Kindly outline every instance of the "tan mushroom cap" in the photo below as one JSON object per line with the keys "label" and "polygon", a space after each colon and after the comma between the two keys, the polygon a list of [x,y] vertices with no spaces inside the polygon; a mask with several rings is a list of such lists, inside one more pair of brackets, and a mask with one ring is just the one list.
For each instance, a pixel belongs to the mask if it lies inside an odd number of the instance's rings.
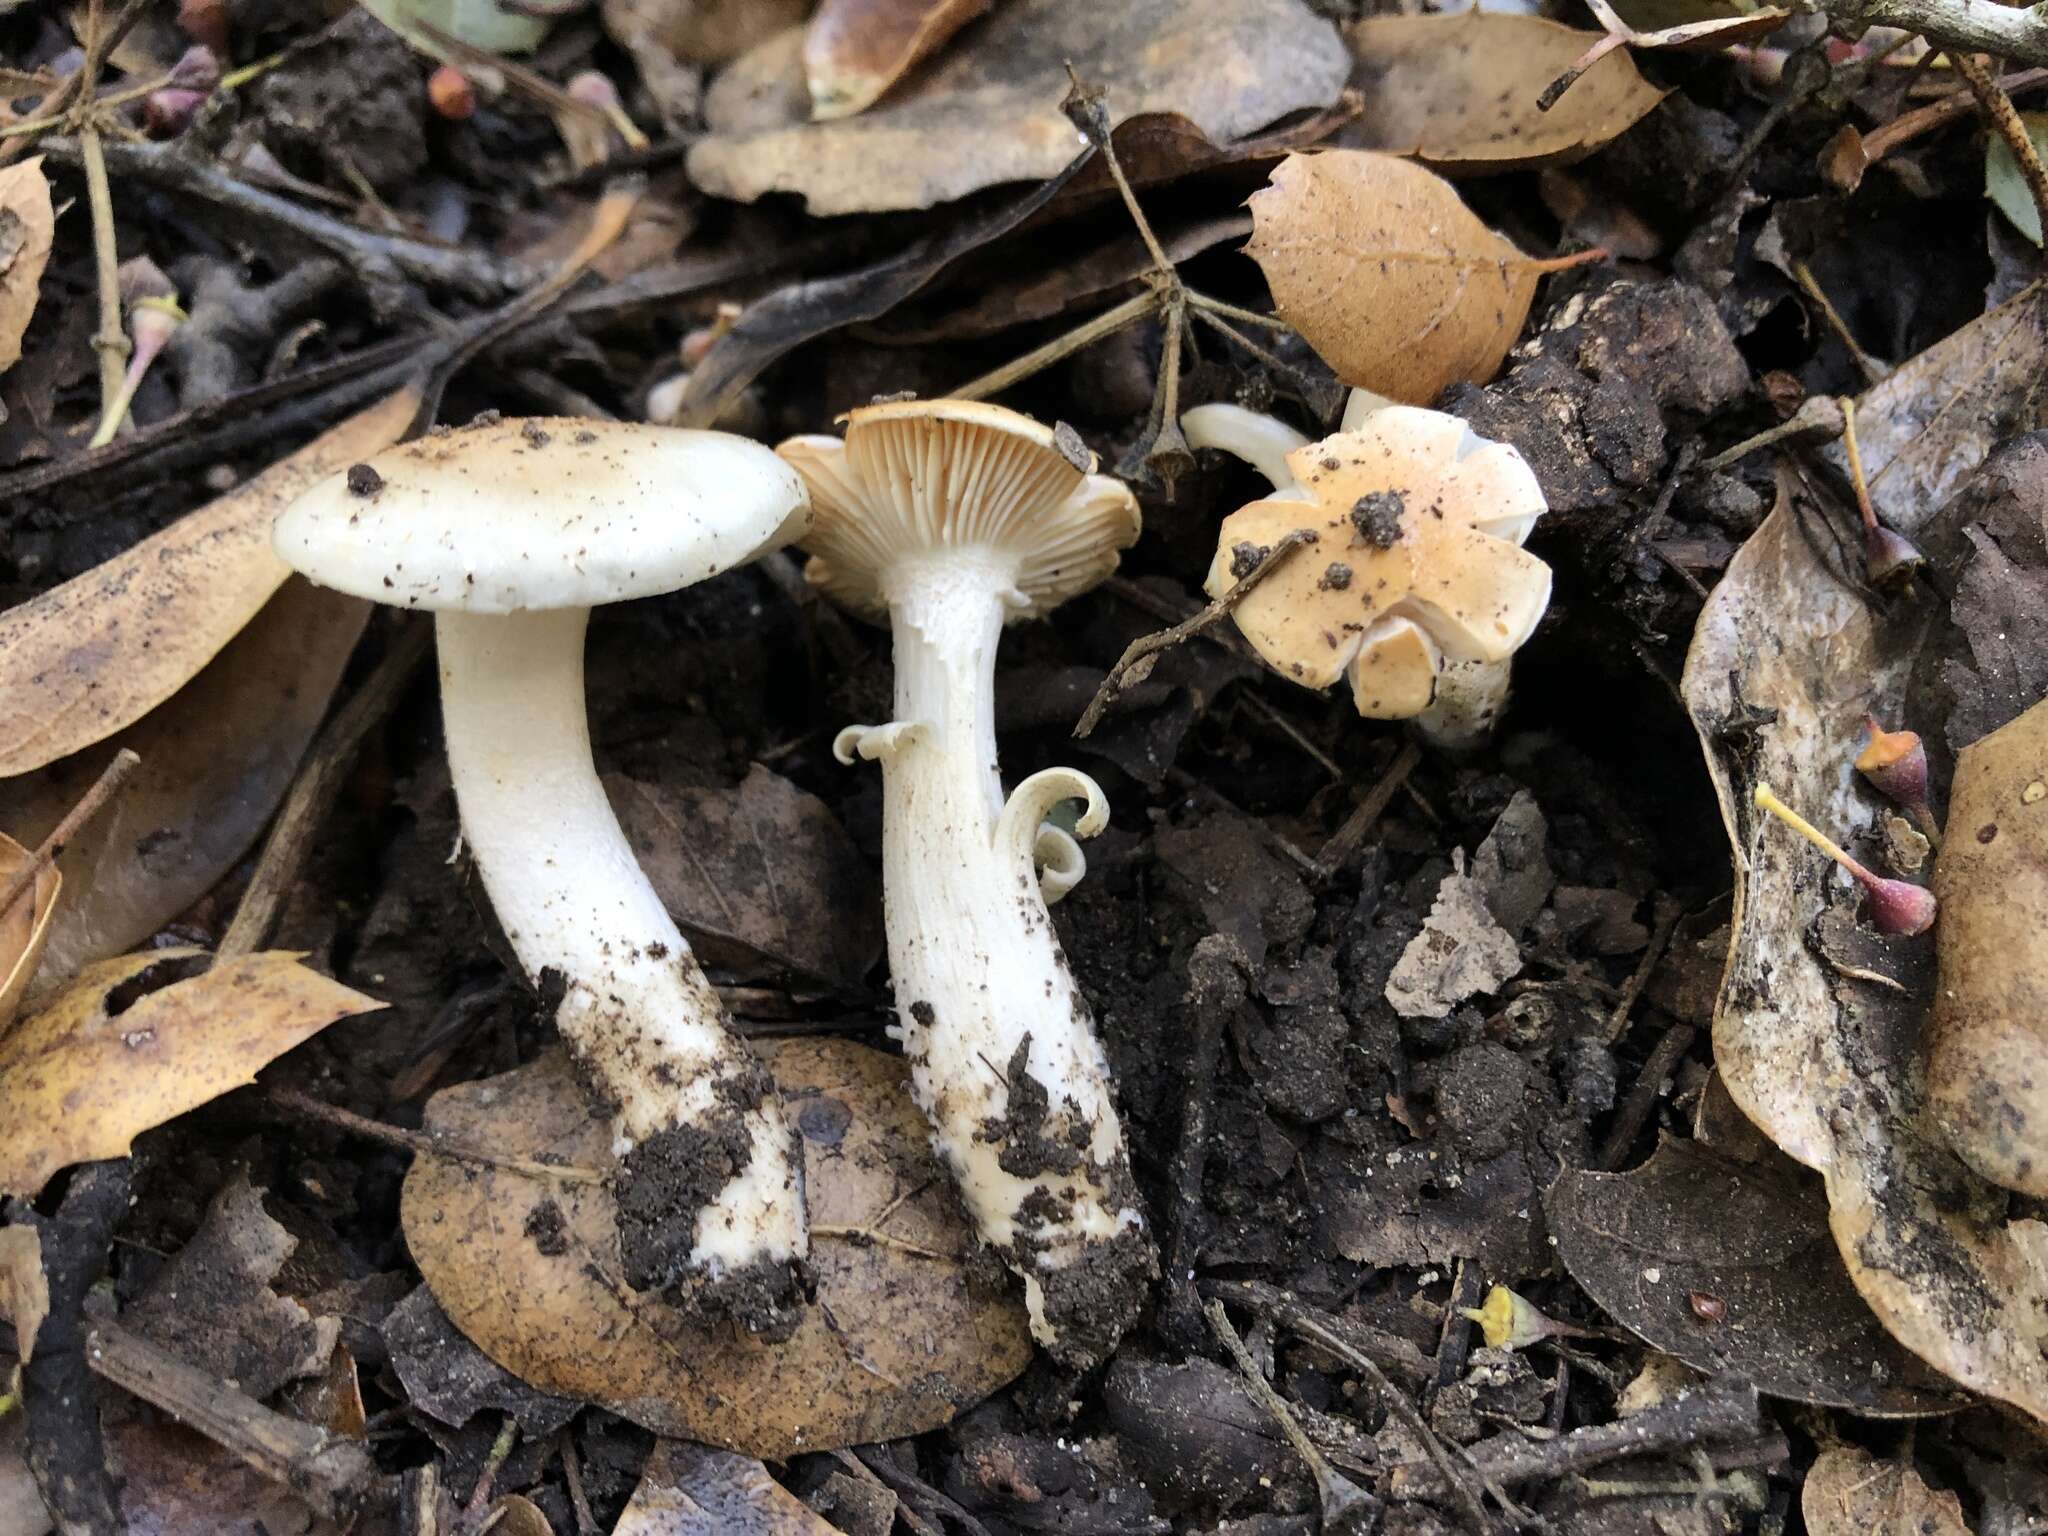
{"label": "tan mushroom cap", "polygon": [[1107,577],[1141,529],[1139,510],[1127,486],[1095,472],[1095,455],[1076,448],[1079,465],[1063,452],[1053,429],[1021,413],[980,402],[941,400],[888,403],[857,409],[845,416],[845,438],[816,435],[788,439],[776,449],[799,472],[809,490],[816,517],[801,546],[812,556],[805,569],[808,580],[843,608],[879,623],[888,617],[887,579],[892,566],[943,550],[980,551],[1008,570],[1023,601],[1010,618],[1039,616]]}
{"label": "tan mushroom cap", "polygon": [[737,565],[792,539],[809,521],[802,481],[769,448],[732,434],[573,418],[504,418],[434,434],[391,448],[309,489],[279,517],[272,540],[281,559],[321,585],[398,607],[494,614],[582,607],[675,591]]}
{"label": "tan mushroom cap", "polygon": [[1405,719],[1428,707],[1444,660],[1502,662],[1527,640],[1550,600],[1551,570],[1518,546],[1546,505],[1540,487],[1515,448],[1474,438],[1456,418],[1408,406],[1375,411],[1358,428],[1308,444],[1287,456],[1306,500],[1252,502],[1225,520],[1206,587],[1212,598],[1225,594],[1260,555],[1295,529],[1310,528],[1318,541],[1290,556],[1231,612],[1238,627],[1270,667],[1310,688],[1327,688],[1349,672],[1357,710],[1366,718]]}

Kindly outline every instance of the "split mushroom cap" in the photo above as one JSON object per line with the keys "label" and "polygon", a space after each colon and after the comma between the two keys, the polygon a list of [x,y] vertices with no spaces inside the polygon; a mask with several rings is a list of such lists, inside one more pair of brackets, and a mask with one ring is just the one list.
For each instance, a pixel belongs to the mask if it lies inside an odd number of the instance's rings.
{"label": "split mushroom cap", "polygon": [[1269,666],[1309,688],[1326,688],[1348,674],[1359,713],[1367,718],[1400,719],[1418,715],[1432,703],[1448,662],[1501,666],[1529,638],[1547,605],[1552,587],[1549,567],[1519,546],[1546,507],[1539,484],[1514,447],[1480,440],[1458,419],[1437,412],[1397,405],[1369,413],[1357,428],[1296,448],[1285,457],[1294,482],[1274,498],[1252,503],[1225,519],[1206,587],[1220,598],[1278,541],[1303,526],[1317,534],[1316,543],[1293,554],[1232,610],[1235,622]]}
{"label": "split mushroom cap", "polygon": [[501,419],[424,437],[376,455],[368,464],[312,488],[280,517],[273,540],[282,559],[322,584],[376,602],[417,609],[488,614],[590,606],[669,592],[705,579],[801,535],[808,519],[802,484],[793,471],[760,445],[722,433],[574,419]]}
{"label": "split mushroom cap", "polygon": [[1040,616],[1108,576],[1141,529],[1137,504],[1122,483],[1095,474],[1096,458],[1076,443],[1063,450],[1056,429],[1005,408],[975,401],[898,401],[848,412],[844,439],[820,435],[790,438],[777,451],[801,470],[810,491],[816,521],[802,542],[811,554],[806,577],[842,607],[874,622],[887,622],[891,570],[941,551],[984,551],[1007,567],[1009,619]]}

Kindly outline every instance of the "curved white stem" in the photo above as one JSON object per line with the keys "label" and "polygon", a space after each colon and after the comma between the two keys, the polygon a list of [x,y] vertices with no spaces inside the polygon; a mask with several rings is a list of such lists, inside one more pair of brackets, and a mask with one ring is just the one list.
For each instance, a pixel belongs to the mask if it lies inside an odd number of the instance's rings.
{"label": "curved white stem", "polygon": [[1300,489],[1286,460],[1288,454],[1308,444],[1309,438],[1275,418],[1230,403],[1214,403],[1189,409],[1181,418],[1181,432],[1192,449],[1214,448],[1226,451],[1252,465],[1274,485],[1277,499],[1300,499]]}
{"label": "curved white stem", "polygon": [[1084,1365],[1104,1356],[1139,1308],[1153,1265],[1110,1086],[1106,1059],[1050,923],[1033,852],[1049,852],[1044,888],[1063,894],[1079,871],[1045,836],[1043,815],[1062,798],[1088,801],[1077,830],[1084,836],[1106,824],[1107,804],[1091,779],[1068,769],[1036,774],[1002,801],[993,720],[993,665],[1014,579],[996,559],[957,550],[889,570],[883,583],[895,628],[896,722],[843,735],[838,745],[884,764],[884,910],[900,1024],[916,1097],[981,1235],[1023,1279],[1034,1335],[1063,1361]]}
{"label": "curved white stem", "polygon": [[[585,608],[501,616],[442,612],[436,617],[447,749],[465,837],[500,924],[528,976],[545,995],[560,988],[557,1029],[596,1090],[612,1103],[626,1274],[640,1288],[738,1279],[742,1271],[789,1267],[808,1253],[799,1171],[772,1083],[728,1025],[721,1003],[634,857],[596,776],[588,734],[583,679]],[[635,1182],[658,1186],[665,1198],[658,1210]],[[698,1203],[681,1209],[677,1192],[694,1191]]]}

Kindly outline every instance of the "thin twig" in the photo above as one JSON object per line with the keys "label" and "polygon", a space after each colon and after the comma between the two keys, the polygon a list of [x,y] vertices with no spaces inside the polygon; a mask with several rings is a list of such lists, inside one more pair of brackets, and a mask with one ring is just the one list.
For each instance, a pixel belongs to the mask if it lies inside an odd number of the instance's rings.
{"label": "thin twig", "polygon": [[[473,246],[451,247],[365,229],[242,182],[208,163],[191,158],[169,144],[136,143],[105,145],[106,166],[113,175],[141,181],[161,190],[207,202],[220,210],[234,227],[254,225],[294,236],[330,253],[349,265],[378,307],[399,314],[407,308],[412,282],[441,287],[478,302],[494,302],[525,286],[533,274],[522,265],[505,262]],[[80,164],[84,151],[79,141],[54,136],[43,141],[44,151],[62,164]]]}
{"label": "thin twig", "polygon": [[1825,321],[1842,343],[1870,385],[1880,382],[1890,373],[1887,367],[1864,351],[1805,262],[1793,261],[1792,271],[1797,283],[1820,310]]}
{"label": "thin twig", "polygon": [[2010,98],[1979,61],[1965,51],[1948,50],[1949,60],[1976,99],[1977,105],[2010,152],[2027,185],[2036,210],[2039,227],[2048,231],[2048,170],[2044,168],[2028,129]]}
{"label": "thin twig", "polygon": [[[37,113],[60,120],[81,95],[90,93],[106,58],[157,0],[126,0],[110,25],[97,26],[89,33],[85,47],[85,58],[79,69],[64,79],[37,104]],[[27,137],[0,142],[0,165],[11,163],[31,143]]]}
{"label": "thin twig", "polygon": [[1140,680],[1150,669],[1146,660],[1218,623],[1297,549],[1317,539],[1314,530],[1294,529],[1270,547],[1255,567],[1224,594],[1195,615],[1166,630],[1143,636],[1131,642],[1116,665],[1111,669],[1072,733],[1079,738],[1088,736],[1123,689]]}
{"label": "thin twig", "polygon": [[368,679],[327,725],[296,777],[276,817],[235,915],[216,949],[217,958],[228,959],[254,952],[264,944],[308,853],[313,838],[368,733],[390,713],[431,645],[432,627],[416,619],[405,625]]}
{"label": "thin twig", "polygon": [[366,1448],[356,1440],[275,1411],[116,1322],[102,1320],[90,1328],[86,1341],[88,1362],[96,1375],[170,1414],[276,1484],[288,1489],[324,1519],[347,1528],[366,1507],[380,1503],[390,1486]]}
{"label": "thin twig", "polygon": [[1699,467],[1702,473],[1710,474],[1722,472],[1759,449],[1796,439],[1817,443],[1833,440],[1841,435],[1843,425],[1838,403],[1830,397],[1818,395],[1809,397],[1790,418],[1740,441],[1703,461]]}
{"label": "thin twig", "polygon": [[1165,1255],[1165,1292],[1159,1323],[1161,1332],[1185,1349],[1194,1349],[1201,1341],[1201,1300],[1193,1281],[1197,1263],[1215,1073],[1226,1026],[1245,1003],[1250,962],[1239,942],[1226,934],[1210,934],[1196,943],[1187,963],[1188,986],[1184,1000],[1193,1025],[1185,1047],[1181,1126],[1170,1164],[1170,1179],[1173,1195]]}
{"label": "thin twig", "polygon": [[1468,1524],[1483,1536],[1490,1528],[1482,1503],[1454,1468],[1448,1449],[1402,1390],[1393,1385],[1378,1363],[1338,1333],[1322,1325],[1316,1317],[1304,1309],[1276,1319],[1299,1336],[1319,1346],[1351,1368],[1364,1374],[1377,1388],[1386,1407],[1418,1440],[1455,1498]]}
{"label": "thin twig", "polygon": [[1155,286],[1148,289],[1023,355],[949,392],[952,398],[972,401],[989,398],[1103,337],[1123,329],[1155,313],[1161,305],[1161,293]]}
{"label": "thin twig", "polygon": [[1676,901],[1668,901],[1656,921],[1656,927],[1637,967],[1623,988],[1609,1016],[1606,1026],[1606,1043],[1610,1047],[1618,1043],[1627,1030],[1632,1010],[1648,982],[1671,939],[1681,912]]}
{"label": "thin twig", "polygon": [[1863,525],[1866,530],[1875,529],[1879,524],[1871,498],[1861,456],[1855,422],[1855,404],[1853,399],[1845,396],[1839,400],[1843,421],[1842,442],[1849,470],[1852,488]]}
{"label": "thin twig", "polygon": [[1690,1049],[1697,1032],[1695,1025],[1678,1022],[1665,1031],[1647,1056],[1629,1092],[1620,1105],[1608,1133],[1591,1166],[1598,1171],[1614,1171],[1627,1154],[1650,1115],[1663,1084]]}
{"label": "thin twig", "polygon": [[[1550,1440],[1531,1441],[1502,1436],[1486,1441],[1468,1453],[1477,1468],[1500,1483],[1512,1484],[1559,1478],[1586,1467],[1621,1458],[1662,1453],[1712,1443],[1751,1438],[1758,1433],[1757,1400],[1753,1387],[1713,1380],[1671,1400],[1618,1421],[1574,1430]],[[1407,1463],[1392,1468],[1392,1485],[1398,1497],[1440,1496],[1444,1490],[1442,1467],[1432,1461]]]}
{"label": "thin twig", "polygon": [[1403,744],[1395,759],[1340,827],[1324,844],[1316,857],[1317,874],[1326,879],[1338,872],[1356,850],[1421,760],[1422,752],[1417,744],[1411,741]]}
{"label": "thin twig", "polygon": [[100,318],[99,328],[91,340],[99,360],[103,414],[110,414],[119,395],[131,346],[122,321],[117,249],[113,209],[102,142],[97,128],[88,123],[80,129],[79,140],[90,211]]}
{"label": "thin twig", "polygon": [[498,1154],[469,1144],[445,1140],[429,1132],[410,1130],[365,1117],[292,1089],[270,1087],[266,1095],[277,1107],[298,1113],[354,1135],[422,1155],[478,1164],[533,1178],[576,1184],[602,1183],[606,1175],[600,1170]]}
{"label": "thin twig", "polygon": [[122,748],[95,781],[43,840],[31,856],[0,885],[0,918],[4,918],[35,882],[41,870],[54,861],[88,821],[103,807],[140,763],[141,759],[132,749]]}
{"label": "thin twig", "polygon": [[[1377,1504],[1370,1495],[1336,1470],[1309,1439],[1290,1410],[1264,1376],[1229,1321],[1222,1301],[1210,1300],[1204,1310],[1213,1331],[1231,1357],[1252,1394],[1272,1418],[1311,1473],[1318,1488],[1324,1531],[1348,1529],[1359,1514]],[[1478,1529],[1483,1534],[1487,1529],[1482,1515]]]}

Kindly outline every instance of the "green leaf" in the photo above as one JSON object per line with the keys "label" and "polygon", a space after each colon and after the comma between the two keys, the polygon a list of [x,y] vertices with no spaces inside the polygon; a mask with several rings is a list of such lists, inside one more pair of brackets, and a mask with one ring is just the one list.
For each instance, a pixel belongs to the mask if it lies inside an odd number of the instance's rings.
{"label": "green leaf", "polygon": [[[1987,147],[1985,184],[1987,196],[2017,230],[2038,246],[2043,243],[2040,215],[2024,176],[2009,147],[1999,135],[1992,134]],[[2037,154],[2048,160],[2048,113],[2022,113],[2021,118]]]}

